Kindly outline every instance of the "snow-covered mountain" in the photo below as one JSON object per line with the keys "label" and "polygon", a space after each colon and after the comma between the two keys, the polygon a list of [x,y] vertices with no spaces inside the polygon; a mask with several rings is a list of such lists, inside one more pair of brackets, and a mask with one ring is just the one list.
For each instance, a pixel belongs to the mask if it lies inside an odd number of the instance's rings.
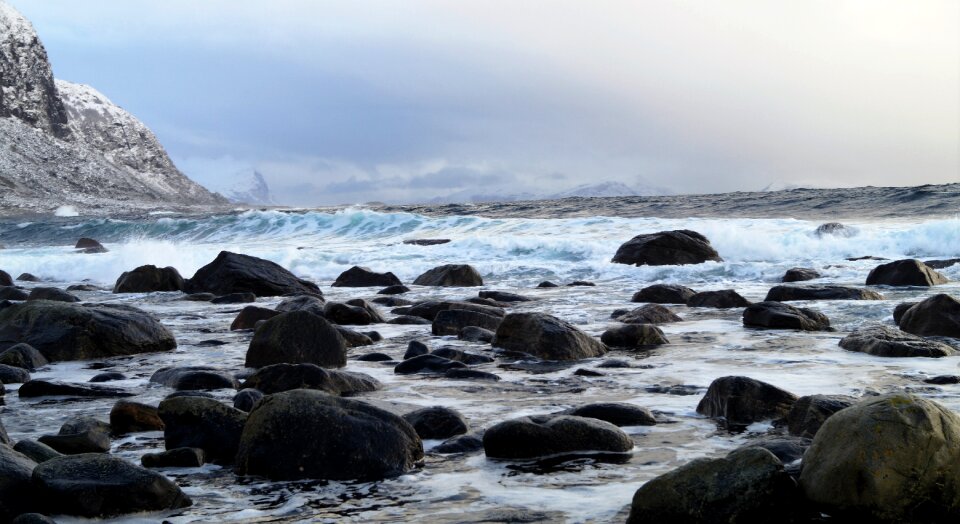
{"label": "snow-covered mountain", "polygon": [[30,22],[6,2],[0,0],[0,145],[0,212],[48,212],[66,204],[86,212],[105,213],[169,207],[226,204],[225,199],[208,191],[185,176],[178,170],[152,132],[141,122],[91,87],[55,80],[44,48]]}
{"label": "snow-covered mountain", "polygon": [[203,184],[208,188],[222,195],[232,202],[256,205],[276,205],[266,182],[261,173],[252,168],[240,171],[233,175]]}

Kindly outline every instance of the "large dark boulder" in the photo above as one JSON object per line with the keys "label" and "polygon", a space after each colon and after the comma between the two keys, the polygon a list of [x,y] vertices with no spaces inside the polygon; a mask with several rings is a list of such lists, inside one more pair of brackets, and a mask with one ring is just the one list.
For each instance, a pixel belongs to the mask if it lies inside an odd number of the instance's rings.
{"label": "large dark boulder", "polygon": [[882,300],[884,296],[874,291],[851,287],[830,285],[816,286],[782,286],[775,286],[769,290],[764,300],[781,302],[788,301],[815,300]]}
{"label": "large dark boulder", "polygon": [[936,358],[954,355],[956,351],[949,345],[910,334],[894,328],[879,325],[857,329],[839,341],[840,347],[849,351],[855,351],[883,357],[927,357]]}
{"label": "large dark boulder", "polygon": [[806,308],[797,308],[777,301],[766,301],[753,304],[745,308],[742,316],[744,326],[773,329],[791,329],[807,331],[822,331],[830,329],[830,320],[820,312]]}
{"label": "large dark boulder", "polygon": [[346,365],[346,342],[334,326],[324,319],[306,311],[294,311],[276,316],[264,322],[255,332],[246,355],[246,367],[261,367],[279,363],[311,363],[326,367],[342,367]]}
{"label": "large dark boulder", "polygon": [[893,311],[892,316],[895,324],[899,326],[903,316],[906,312],[908,310],[917,304],[919,302],[904,302],[896,305]]}
{"label": "large dark boulder", "polygon": [[0,300],[26,301],[29,297],[29,293],[20,288],[12,286],[0,286]]}
{"label": "large dark boulder", "polygon": [[354,266],[339,275],[336,280],[332,285],[334,287],[371,287],[375,286],[382,287],[402,285],[402,282],[392,272],[381,273],[377,273],[365,267]]}
{"label": "large dark boulder", "polygon": [[298,295],[283,299],[276,307],[276,311],[281,312],[306,311],[322,317],[324,316],[325,300],[323,297],[315,295]]}
{"label": "large dark boulder", "polygon": [[682,321],[682,318],[677,315],[670,309],[660,304],[648,304],[634,309],[624,314],[616,316],[617,321],[629,324],[656,324],[676,322]]}
{"label": "large dark boulder", "polygon": [[116,435],[138,432],[164,430],[163,420],[159,417],[158,408],[150,405],[126,400],[120,400],[111,409],[109,416],[111,432]]}
{"label": "large dark boulder", "polygon": [[416,304],[410,307],[404,314],[419,317],[432,321],[435,320],[437,314],[441,311],[454,309],[479,312],[494,316],[502,317],[507,314],[502,308],[476,304],[464,301],[424,301]]}
{"label": "large dark boulder", "polygon": [[20,343],[12,346],[0,353],[0,364],[8,365],[25,369],[29,371],[34,371],[38,368],[45,366],[50,362],[38,351],[28,344]]}
{"label": "large dark boulder", "polygon": [[275,263],[251,256],[221,251],[214,261],[199,269],[196,273],[186,284],[186,291],[193,293],[206,292],[222,295],[233,293],[251,292],[260,297],[277,296],[297,293],[320,294],[319,286],[298,278],[287,270]]}
{"label": "large dark boulder", "polygon": [[362,402],[334,397],[318,391],[299,389],[268,396],[258,403],[251,413],[244,428],[237,458],[237,472],[242,475],[261,475],[273,480],[318,479],[341,480],[370,480],[396,476],[411,470],[423,457],[422,442],[413,427],[399,416]]}
{"label": "large dark boulder", "polygon": [[725,309],[730,308],[749,306],[751,303],[732,289],[701,292],[695,294],[688,300],[687,305],[691,307],[708,307]]}
{"label": "large dark boulder", "polygon": [[476,269],[469,265],[461,264],[456,265],[445,265],[434,268],[417,277],[413,283],[414,285],[452,287],[463,287],[482,286],[483,282],[482,277]]}
{"label": "large dark boulder", "polygon": [[30,301],[36,301],[40,300],[71,303],[80,302],[79,298],[71,293],[55,287],[36,287],[31,290],[27,300]]}
{"label": "large dark boulder", "polygon": [[207,458],[213,462],[223,464],[232,464],[237,451],[241,434],[247,417],[246,413],[211,398],[197,397],[177,397],[164,400],[159,404],[158,413],[164,424],[164,433],[165,445],[168,450],[185,447],[190,447],[203,449]]}
{"label": "large dark boulder", "polygon": [[383,323],[385,320],[376,309],[375,307],[363,300],[352,300],[346,303],[340,303],[330,302],[325,304],[324,311],[324,317],[331,322],[341,325],[367,325],[375,323]]}
{"label": "large dark boulder", "polygon": [[113,291],[115,293],[143,293],[152,292],[183,291],[185,284],[184,279],[174,267],[159,268],[153,265],[143,265],[131,271],[122,273],[116,282]]}
{"label": "large dark boulder", "polygon": [[614,425],[598,419],[563,415],[544,415],[513,419],[499,423],[486,430],[483,437],[483,444],[486,455],[491,458],[506,459],[526,459],[552,455],[586,452],[626,453],[632,450],[634,443],[630,436]]}
{"label": "large dark boulder", "polygon": [[37,504],[34,487],[31,482],[32,472],[37,465],[34,461],[0,442],[0,522],[9,522],[19,514],[33,509]]}
{"label": "large dark boulder", "polygon": [[858,401],[855,397],[844,395],[811,395],[798,398],[786,416],[787,428],[790,434],[806,438],[813,438],[827,419],[835,413],[852,405]]}
{"label": "large dark boulder", "polygon": [[0,364],[0,383],[8,384],[23,383],[30,380],[30,373],[25,369],[20,367],[12,366],[5,364]]}
{"label": "large dark boulder", "polygon": [[698,404],[696,409],[697,413],[713,418],[722,420],[727,426],[744,426],[760,421],[783,418],[788,413],[797,399],[795,395],[767,383],[743,376],[726,376],[714,380],[710,385],[705,395]]}
{"label": "large dark boulder", "polygon": [[957,522],[960,517],[960,420],[957,414],[935,402],[906,394],[893,394],[871,398],[836,413],[827,419],[817,433],[804,457],[800,485],[807,498],[824,512],[843,522]]}
{"label": "large dark boulder", "polygon": [[643,348],[647,346],[656,345],[668,344],[669,342],[660,328],[651,324],[629,324],[608,329],[602,335],[600,340],[604,344],[610,347],[623,348]]}
{"label": "large dark boulder", "polygon": [[12,449],[26,456],[38,464],[56,457],[62,456],[63,454],[48,446],[39,442],[25,439],[20,439]]}
{"label": "large dark boulder", "polygon": [[10,274],[0,269],[0,287],[6,287],[13,286],[14,282]]}
{"label": "large dark boulder", "polygon": [[627,524],[663,523],[708,524],[787,522],[800,522],[799,508],[801,499],[796,483],[784,469],[783,463],[768,450],[757,447],[734,450],[726,457],[714,459],[697,459],[646,483],[635,492]]}
{"label": "large dark boulder", "polygon": [[866,285],[915,286],[932,286],[947,283],[948,279],[943,275],[916,259],[904,259],[876,266],[869,274],[866,281]]}
{"label": "large dark boulder", "polygon": [[561,414],[579,417],[595,418],[615,425],[619,427],[626,426],[644,426],[655,425],[657,421],[651,411],[645,408],[631,404],[607,402],[587,404],[560,412]]}
{"label": "large dark boulder", "polygon": [[44,510],[50,513],[102,518],[130,513],[176,509],[190,506],[192,502],[173,481],[162,475],[132,464],[122,459],[99,454],[83,454],[54,458],[39,465],[33,470],[32,481],[44,503]]}
{"label": "large dark boulder", "polygon": [[942,336],[960,338],[960,301],[950,295],[942,294],[937,294],[922,301],[911,307],[904,312],[899,323],[900,330],[920,336]]}
{"label": "large dark boulder", "polygon": [[82,237],[75,243],[75,249],[83,250],[83,253],[104,253],[108,251],[100,242],[92,238]]}
{"label": "large dark boulder", "polygon": [[30,301],[0,309],[0,346],[5,342],[30,344],[51,361],[92,359],[173,350],[176,346],[175,336],[150,314],[131,306],[115,304],[76,304],[46,301]]}
{"label": "large dark boulder", "polygon": [[820,278],[822,275],[814,269],[808,268],[803,268],[795,267],[787,270],[781,280],[781,281],[786,283],[791,282],[806,281]]}
{"label": "large dark boulder", "polygon": [[256,327],[257,322],[270,319],[280,314],[280,312],[275,310],[256,306],[245,306],[230,325],[230,331],[253,329]]}
{"label": "large dark boulder", "polygon": [[457,435],[464,434],[468,431],[468,426],[466,421],[460,413],[453,409],[440,406],[434,406],[420,409],[404,414],[403,418],[413,427],[421,439],[446,439]]}
{"label": "large dark boulder", "polygon": [[544,313],[513,313],[506,316],[498,327],[493,343],[494,346],[513,351],[525,352],[540,358],[550,360],[574,360],[595,357],[605,354],[607,349],[605,345],[567,322]]}
{"label": "large dark boulder", "polygon": [[670,265],[697,264],[709,261],[719,261],[723,260],[710,244],[709,240],[699,233],[688,230],[674,230],[636,236],[629,241],[620,246],[612,260],[615,263],[630,264],[638,266],[645,265]]}
{"label": "large dark boulder", "polygon": [[644,288],[634,294],[631,300],[633,302],[639,302],[663,304],[686,304],[689,298],[697,293],[692,289],[681,285],[669,284],[656,284]]}
{"label": "large dark boulder", "polygon": [[294,389],[312,389],[321,390],[332,395],[350,395],[377,390],[382,386],[377,380],[367,375],[360,373],[335,370],[328,370],[313,364],[292,364],[282,363],[263,367],[248,377],[241,387],[245,389],[252,388],[267,394],[277,393]]}
{"label": "large dark boulder", "polygon": [[501,323],[502,317],[490,315],[484,312],[455,309],[450,309],[438,312],[432,324],[432,334],[440,336],[449,335],[458,335],[463,328],[472,326],[495,331]]}

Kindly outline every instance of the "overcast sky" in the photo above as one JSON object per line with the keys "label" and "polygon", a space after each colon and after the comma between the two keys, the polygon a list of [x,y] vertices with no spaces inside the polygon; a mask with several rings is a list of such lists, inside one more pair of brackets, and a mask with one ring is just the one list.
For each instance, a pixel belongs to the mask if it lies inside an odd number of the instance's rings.
{"label": "overcast sky", "polygon": [[148,123],[186,174],[204,181],[254,167],[263,173],[279,202],[298,205],[383,201],[418,201],[456,192],[492,194],[557,192],[575,185],[608,181],[688,192],[758,190],[770,184],[815,186],[910,185],[960,181],[960,6],[956,0],[637,1],[491,0],[317,1],[307,0],[8,0],[32,21],[49,53],[56,77],[91,85]]}

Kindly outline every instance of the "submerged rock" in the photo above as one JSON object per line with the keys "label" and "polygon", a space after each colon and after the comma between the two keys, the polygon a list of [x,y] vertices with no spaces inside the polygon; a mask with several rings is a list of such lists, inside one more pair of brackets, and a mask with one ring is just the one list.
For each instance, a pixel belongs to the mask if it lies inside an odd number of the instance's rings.
{"label": "submerged rock", "polygon": [[807,331],[822,331],[830,329],[830,320],[820,312],[806,308],[797,308],[777,301],[767,301],[753,304],[745,308],[743,315],[743,326],[776,329],[791,329]]}
{"label": "submerged rock", "polygon": [[319,294],[320,290],[316,284],[300,279],[287,270],[275,263],[255,257],[225,251],[221,251],[214,261],[199,269],[186,285],[186,291],[193,293],[200,292],[209,292],[218,295],[226,295],[232,293],[250,292],[260,297],[277,296],[296,293]]}
{"label": "submerged rock", "polygon": [[34,379],[23,384],[18,391],[19,396],[23,398],[32,398],[46,396],[85,397],[129,397],[135,394],[122,389],[93,384],[68,383],[57,381]]}
{"label": "submerged rock", "polygon": [[49,301],[71,303],[80,302],[80,299],[76,296],[66,291],[53,287],[36,287],[31,290],[27,300],[30,301]]}
{"label": "submerged rock", "polygon": [[696,293],[688,300],[687,305],[691,307],[710,307],[723,309],[749,306],[752,303],[740,295],[734,289],[728,289],[724,290],[710,291]]}
{"label": "submerged rock", "polygon": [[556,360],[573,360],[600,356],[606,353],[607,348],[604,344],[584,333],[572,325],[555,317],[542,313],[514,313],[506,316],[498,328],[493,342],[493,346],[515,351],[526,352],[543,359]]}
{"label": "submerged rock", "polygon": [[395,366],[394,370],[395,374],[434,373],[443,373],[450,369],[467,367],[464,363],[431,354],[424,354],[407,359]]}
{"label": "submerged rock", "polygon": [[174,267],[159,268],[153,265],[143,265],[131,271],[122,273],[116,282],[113,289],[113,293],[143,293],[152,292],[183,291],[185,284],[184,279]]}
{"label": "submerged rock", "polygon": [[632,450],[634,446],[633,440],[615,425],[598,419],[563,415],[547,415],[545,416],[523,417],[499,423],[486,430],[483,437],[483,444],[486,455],[491,458],[508,459],[525,459],[579,452],[597,452],[626,453]]}
{"label": "submerged rock", "polygon": [[631,301],[662,304],[686,304],[689,299],[697,293],[692,289],[681,285],[665,284],[656,284],[642,289],[633,295]]}
{"label": "submerged rock", "polygon": [[892,262],[875,267],[868,276],[866,281],[866,285],[913,286],[932,286],[947,283],[948,279],[943,275],[916,259],[906,259]]}
{"label": "submerged rock", "polygon": [[26,301],[30,295],[25,291],[23,289],[12,286],[0,286],[0,300]]}
{"label": "submerged rock", "polygon": [[462,264],[460,265],[445,265],[434,268],[417,277],[413,283],[414,285],[431,286],[456,287],[465,287],[482,286],[483,282],[482,277],[476,269],[469,265]]}
{"label": "submerged rock", "polygon": [[378,292],[378,294],[385,295],[396,295],[406,293],[410,291],[410,288],[401,284],[396,285],[391,285],[386,287]]}
{"label": "submerged rock", "polygon": [[264,322],[255,332],[246,355],[246,367],[261,367],[279,363],[310,363],[325,367],[342,367],[346,365],[346,342],[334,326],[325,319],[304,311],[294,311],[276,316]]}
{"label": "submerged rock", "polygon": [[866,353],[877,356],[886,357],[929,357],[936,358],[954,355],[956,351],[950,346],[943,343],[925,339],[890,327],[877,325],[860,328],[849,334],[839,342],[840,347],[847,350]]}
{"label": "submerged rock", "polygon": [[670,265],[697,264],[709,261],[719,261],[723,260],[710,244],[709,240],[699,233],[688,230],[675,230],[639,235],[620,246],[611,262],[638,266],[645,265]]}
{"label": "submerged rock", "polygon": [[468,429],[467,422],[460,413],[452,409],[440,406],[434,406],[413,411],[403,415],[403,419],[407,421],[414,428],[421,439],[447,439],[454,436],[466,433]]}
{"label": "submerged rock", "polygon": [[478,295],[481,298],[491,299],[500,302],[528,302],[534,299],[525,296],[513,293],[501,291],[480,291]]}
{"label": "submerged rock", "polygon": [[188,366],[184,367],[165,367],[158,370],[151,376],[150,382],[162,384],[179,391],[188,390],[238,389],[239,383],[231,373],[206,366]]}
{"label": "submerged rock", "polygon": [[720,419],[728,426],[743,426],[761,421],[781,418],[787,415],[798,398],[793,394],[764,382],[743,376],[728,376],[716,379],[711,383],[705,395],[698,404],[696,409],[697,413],[713,418]]}
{"label": "submerged rock", "polygon": [[882,300],[884,296],[874,291],[844,286],[825,285],[821,286],[808,286],[804,287],[794,286],[775,286],[769,290],[764,300],[781,302],[788,301],[815,300]]}
{"label": "submerged rock", "polygon": [[625,403],[604,402],[584,405],[561,412],[561,414],[579,417],[595,418],[619,426],[644,426],[655,425],[657,421],[653,414],[647,408]]}
{"label": "submerged rock", "polygon": [[921,336],[942,336],[960,338],[960,301],[950,295],[938,294],[924,300],[909,308],[903,313],[898,326],[905,332]]}
{"label": "submerged rock", "polygon": [[808,268],[792,268],[787,270],[781,280],[783,282],[793,282],[813,280],[821,277],[822,275],[814,269]]}
{"label": "submerged rock", "polygon": [[354,266],[340,274],[332,285],[332,287],[370,287],[401,286],[402,282],[392,272],[380,273],[374,272],[368,268],[359,266]]}
{"label": "submerged rock", "polygon": [[844,237],[851,237],[856,235],[857,231],[856,229],[837,222],[831,222],[829,223],[825,223],[817,227],[814,233],[817,237],[822,237],[826,235]]}
{"label": "submerged rock", "polygon": [[606,330],[601,337],[601,342],[609,347],[624,348],[643,348],[647,346],[656,345],[668,344],[669,342],[660,328],[651,324],[630,324]]}

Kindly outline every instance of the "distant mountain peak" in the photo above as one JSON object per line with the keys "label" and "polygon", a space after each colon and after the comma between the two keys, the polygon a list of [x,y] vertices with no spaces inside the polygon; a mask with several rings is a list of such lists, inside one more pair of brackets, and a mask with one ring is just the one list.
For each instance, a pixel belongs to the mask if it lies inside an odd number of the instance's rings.
{"label": "distant mountain peak", "polygon": [[207,187],[225,197],[232,202],[256,205],[277,205],[272,196],[268,185],[262,174],[254,168],[249,168],[237,172],[233,175],[219,181],[208,183]]}

